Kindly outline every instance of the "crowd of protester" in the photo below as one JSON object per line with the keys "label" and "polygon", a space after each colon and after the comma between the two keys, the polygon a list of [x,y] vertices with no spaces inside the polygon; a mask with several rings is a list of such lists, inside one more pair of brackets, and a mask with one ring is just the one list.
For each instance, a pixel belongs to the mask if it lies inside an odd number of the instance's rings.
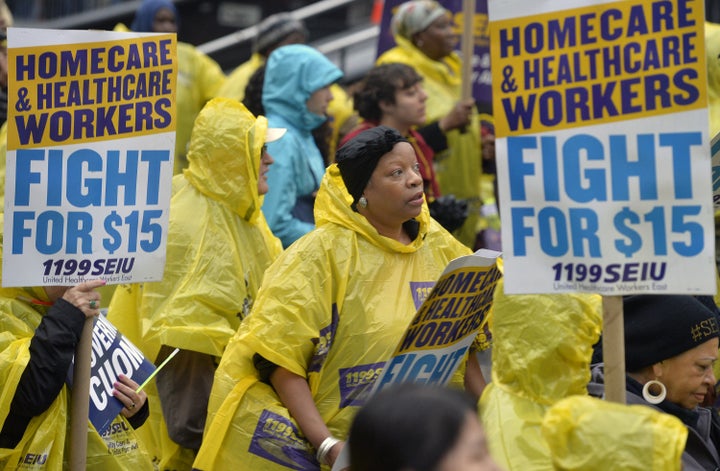
{"label": "crowd of protester", "polygon": [[[714,406],[720,313],[711,297],[680,295],[627,296],[624,300],[628,406],[602,402],[604,387],[601,343],[602,303],[598,294],[505,295],[501,279],[495,291],[491,313],[447,386],[400,385],[370,396],[370,387],[419,307],[407,286],[436,280],[450,261],[480,248],[480,206],[495,202],[487,161],[494,159],[493,136],[482,136],[476,103],[460,98],[461,61],[449,12],[436,1],[410,0],[395,10],[392,25],[396,46],[383,54],[351,92],[341,86],[343,71],[307,42],[306,26],[290,14],[277,14],[261,22],[251,57],[227,74],[209,57],[190,44],[178,43],[177,131],[165,268],[163,281],[106,288],[99,279],[64,287],[0,288],[0,468],[35,459],[32,469],[66,469],[71,445],[67,431],[71,388],[64,383],[86,318],[104,315],[156,365],[175,355],[145,389],[123,375],[113,385],[113,394],[123,405],[112,437],[88,427],[87,469],[98,470],[329,469],[346,454],[350,470],[478,471],[542,469],[720,469],[720,418]],[[131,25],[117,25],[116,31],[177,33],[181,21],[171,0],[142,0]],[[0,163],[4,182],[7,124],[0,127]],[[477,356],[492,348],[492,374],[482,371]],[[0,88],[7,90],[7,62],[4,48],[0,57]],[[0,8],[1,29],[13,24],[8,8]],[[366,380],[349,384],[353,372]]]}

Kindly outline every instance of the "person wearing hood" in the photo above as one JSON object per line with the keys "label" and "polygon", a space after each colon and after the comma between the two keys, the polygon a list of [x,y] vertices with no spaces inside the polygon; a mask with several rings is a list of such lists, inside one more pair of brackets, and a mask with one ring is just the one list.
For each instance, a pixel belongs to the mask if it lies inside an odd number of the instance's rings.
{"label": "person wearing hood", "polygon": [[262,103],[270,125],[289,129],[284,140],[269,144],[269,152],[276,157],[277,161],[268,174],[270,189],[264,201],[262,209],[274,234],[282,241],[283,246],[287,247],[300,237],[314,228],[313,208],[316,194],[325,170],[325,163],[320,152],[313,139],[312,131],[327,120],[326,109],[333,96],[329,87],[343,76],[342,71],[316,49],[305,45],[296,44],[280,47],[271,53],[266,66],[262,94]]}
{"label": "person wearing hood", "polygon": [[148,386],[148,394],[159,396],[160,411],[150,419],[154,434],[147,439],[162,469],[189,469],[202,439],[207,403],[215,369],[227,343],[251,308],[266,270],[282,250],[279,241],[272,235],[260,210],[264,193],[268,190],[267,171],[273,160],[266,150],[266,144],[280,138],[286,130],[268,127],[265,117],[255,117],[240,103],[232,99],[214,98],[204,107],[196,121],[188,153],[189,166],[183,173],[174,177],[169,219],[166,266],[163,281],[141,285],[120,286],[112,298],[108,318],[153,361],[160,362],[176,348],[180,351],[158,374],[156,384]]}
{"label": "person wearing hood", "polygon": [[675,417],[641,405],[627,405],[582,395],[574,395],[556,402],[544,415],[541,427],[542,436],[549,447],[553,466],[545,469],[571,471],[603,471],[612,470],[635,471],[679,471],[683,470],[681,458],[688,434],[687,428]]}
{"label": "person wearing hood", "polygon": [[[211,394],[205,439],[193,467],[203,470],[246,470],[328,469],[340,452],[354,415],[367,398],[373,382],[396,347],[419,306],[412,287],[425,282],[434,283],[451,260],[471,252],[430,217],[423,195],[423,184],[412,145],[396,131],[382,125],[360,133],[337,151],[336,160],[326,171],[315,203],[316,228],[287,249],[269,269],[253,309],[229,344],[218,369]],[[453,384],[462,388],[462,370],[453,377]]]}
{"label": "person wearing hood", "polygon": [[[178,72],[176,97],[177,117],[174,168],[174,174],[180,173],[188,164],[187,157],[188,145],[193,127],[194,120],[207,101],[216,96],[226,80],[225,75],[219,65],[211,58],[190,44],[177,41],[177,54]],[[136,32],[176,33],[179,31],[180,19],[176,8],[171,0],[143,0],[136,13],[130,29]]]}
{"label": "person wearing hood", "polygon": [[[70,454],[69,425],[71,419],[69,407],[72,390],[66,383],[66,376],[70,368],[86,319],[100,315],[100,294],[96,289],[105,283],[101,280],[92,280],[73,286],[51,286],[28,288],[0,287],[0,321],[4,328],[0,345],[0,469],[40,469],[57,470],[67,468]],[[86,454],[88,469],[121,471],[128,469],[143,471],[153,469],[150,458],[138,438],[134,428],[142,426],[148,417],[149,409],[145,392],[135,392],[139,385],[131,379],[121,375],[114,385],[113,395],[123,403],[124,407],[110,426],[113,432],[100,435],[89,423]]]}
{"label": "person wearing hood", "polygon": [[478,113],[472,99],[461,100],[461,59],[454,50],[458,37],[453,28],[450,12],[437,2],[428,0],[413,0],[401,4],[394,13],[391,24],[396,46],[384,52],[377,60],[377,64],[399,62],[412,66],[423,78],[423,86],[428,96],[426,104],[426,125],[434,124],[438,132],[447,139],[447,150],[436,154],[436,172],[442,192],[469,201],[470,210],[469,216],[455,234],[463,243],[474,248],[479,227],[479,211],[484,193],[489,197],[493,195],[492,180],[481,187],[482,166],[480,124]]}
{"label": "person wearing hood", "polygon": [[550,448],[541,436],[542,419],[549,408],[564,398],[574,395],[587,395],[593,346],[598,340],[602,326],[601,296],[584,294],[508,295],[504,293],[504,281],[501,277],[495,291],[490,320],[493,341],[492,352],[492,380],[486,387],[480,400],[480,417],[486,432],[491,454],[500,466],[507,471],[553,470]]}
{"label": "person wearing hood", "polygon": [[[626,398],[628,404],[641,404],[674,416],[682,421],[689,432],[682,457],[682,470],[687,471],[712,470],[720,468],[720,418],[715,408],[702,406],[706,396],[716,385],[713,367],[717,360],[720,331],[716,308],[711,301],[707,302],[690,295],[651,295],[623,296],[623,305],[625,341]],[[603,394],[603,363],[598,363],[592,368],[592,381],[589,387],[592,394],[599,395]]]}

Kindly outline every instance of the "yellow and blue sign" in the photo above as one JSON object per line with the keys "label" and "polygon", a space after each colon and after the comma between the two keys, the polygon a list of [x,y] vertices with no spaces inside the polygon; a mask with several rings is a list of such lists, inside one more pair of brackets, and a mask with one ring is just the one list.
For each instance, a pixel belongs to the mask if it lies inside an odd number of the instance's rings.
{"label": "yellow and blue sign", "polygon": [[458,258],[450,263],[422,303],[391,358],[386,363],[374,381],[372,394],[392,384],[412,382],[439,386],[446,385],[466,357],[470,346],[487,320],[497,282],[502,275],[496,264],[498,252],[484,251],[480,253]]}
{"label": "yellow and blue sign", "polygon": [[505,289],[509,293],[591,292],[612,295],[659,292],[665,293],[711,294],[715,292],[714,236],[704,37],[704,5],[700,0],[540,1],[530,5],[520,0],[490,2],[492,67],[498,173],[505,268]]}
{"label": "yellow and blue sign", "polygon": [[70,285],[92,278],[101,278],[110,284],[161,280],[164,267],[176,121],[175,95],[177,71],[176,38],[174,34],[151,34],[91,31],[44,30],[12,28],[8,31],[9,86],[7,159],[3,259],[3,285],[8,286]]}

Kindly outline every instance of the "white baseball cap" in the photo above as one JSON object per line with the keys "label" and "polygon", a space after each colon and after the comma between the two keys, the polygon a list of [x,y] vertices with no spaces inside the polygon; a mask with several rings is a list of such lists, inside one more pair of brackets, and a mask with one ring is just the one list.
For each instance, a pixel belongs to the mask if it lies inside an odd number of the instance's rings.
{"label": "white baseball cap", "polygon": [[266,133],[265,143],[273,142],[279,139],[286,133],[287,129],[285,128],[267,128]]}

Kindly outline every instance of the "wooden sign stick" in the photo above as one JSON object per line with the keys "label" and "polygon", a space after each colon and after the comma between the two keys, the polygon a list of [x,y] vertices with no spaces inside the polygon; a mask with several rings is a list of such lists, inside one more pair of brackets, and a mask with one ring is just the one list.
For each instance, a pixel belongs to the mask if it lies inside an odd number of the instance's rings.
{"label": "wooden sign stick", "polygon": [[472,79],[474,48],[474,30],[473,26],[476,8],[476,0],[463,0],[463,31],[461,43],[462,62],[461,75],[461,82],[462,84],[461,95],[462,101],[472,97]]}
{"label": "wooden sign stick", "polygon": [[623,305],[621,296],[602,296],[603,308],[603,330],[602,341],[604,368],[605,399],[609,401],[626,404],[626,396],[625,363]]}
{"label": "wooden sign stick", "polygon": [[71,471],[84,471],[86,467],[89,408],[89,402],[92,338],[94,319],[89,316],[85,321],[74,359],[73,380],[73,385],[71,401],[70,467]]}

